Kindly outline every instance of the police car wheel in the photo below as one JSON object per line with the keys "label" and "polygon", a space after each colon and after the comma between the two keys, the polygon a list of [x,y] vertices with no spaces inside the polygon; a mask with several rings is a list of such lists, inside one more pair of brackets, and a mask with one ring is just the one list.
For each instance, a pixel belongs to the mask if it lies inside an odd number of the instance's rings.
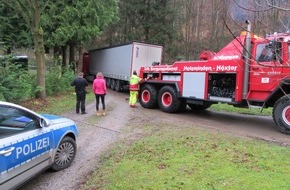
{"label": "police car wheel", "polygon": [[54,159],[54,163],[51,168],[53,169],[51,170],[57,171],[61,170],[70,166],[74,159],[76,154],[76,148],[77,148],[75,140],[70,137],[64,137],[60,143],[56,151],[55,157]]}

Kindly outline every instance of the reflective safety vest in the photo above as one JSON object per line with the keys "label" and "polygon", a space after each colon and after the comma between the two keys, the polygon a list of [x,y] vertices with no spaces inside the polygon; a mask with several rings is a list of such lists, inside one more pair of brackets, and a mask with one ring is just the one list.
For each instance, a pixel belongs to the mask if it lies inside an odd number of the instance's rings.
{"label": "reflective safety vest", "polygon": [[128,82],[130,82],[130,86],[129,87],[130,91],[138,91],[139,89],[139,83],[141,80],[141,78],[137,77],[139,76],[133,75],[130,77],[130,81]]}

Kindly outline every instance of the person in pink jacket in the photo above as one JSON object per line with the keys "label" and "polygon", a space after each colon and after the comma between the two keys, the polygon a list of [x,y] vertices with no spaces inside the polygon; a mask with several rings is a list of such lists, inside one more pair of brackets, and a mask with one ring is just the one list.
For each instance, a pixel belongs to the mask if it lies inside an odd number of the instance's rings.
{"label": "person in pink jacket", "polygon": [[[105,108],[105,103],[106,87],[106,83],[104,79],[103,75],[100,71],[98,74],[97,72],[96,78],[93,82],[93,91],[95,95],[96,101],[96,112],[97,116],[104,115],[106,115]],[[99,111],[99,100],[101,97],[102,107],[102,111]]]}

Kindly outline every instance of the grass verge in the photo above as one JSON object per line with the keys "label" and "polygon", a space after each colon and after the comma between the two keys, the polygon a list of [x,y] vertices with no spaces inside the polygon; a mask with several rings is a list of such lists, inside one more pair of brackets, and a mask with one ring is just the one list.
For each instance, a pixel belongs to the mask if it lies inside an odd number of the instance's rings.
{"label": "grass verge", "polygon": [[270,116],[272,115],[272,108],[266,108],[261,110],[261,109],[254,108],[248,109],[250,108],[238,108],[227,104],[217,103],[219,104],[214,104],[209,108],[210,110],[219,111],[231,112],[243,114],[253,115]]}
{"label": "grass verge", "polygon": [[[72,91],[69,91],[65,94],[59,94],[54,96],[50,96],[46,98],[46,100],[35,99],[21,103],[21,105],[22,105],[35,111],[41,113],[46,113],[59,115],[62,113],[67,112],[71,110],[75,111],[76,101],[76,96],[73,90],[70,90]],[[86,103],[90,102],[95,100],[95,96],[92,92],[88,92],[86,96]]]}
{"label": "grass verge", "polygon": [[[92,174],[87,182],[82,188],[82,190],[93,189],[116,189],[120,190],[137,189],[202,189],[207,190],[218,189],[235,190],[239,189],[244,190],[270,190],[274,189],[285,190],[290,190],[290,167],[289,162],[290,152],[289,148],[282,147],[264,142],[245,139],[234,138],[224,134],[214,133],[210,133],[189,127],[172,126],[172,124],[164,124],[165,127],[158,126],[158,131],[134,142],[128,146],[128,143],[119,144],[116,148],[107,152],[102,158],[102,162],[96,172]],[[153,125],[148,128],[155,128]]]}

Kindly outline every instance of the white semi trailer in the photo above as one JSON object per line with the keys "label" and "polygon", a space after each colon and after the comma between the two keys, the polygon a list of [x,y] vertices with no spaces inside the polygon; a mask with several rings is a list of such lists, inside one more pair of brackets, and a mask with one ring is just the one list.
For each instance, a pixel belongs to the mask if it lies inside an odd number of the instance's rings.
{"label": "white semi trailer", "polygon": [[84,66],[88,69],[85,72],[86,79],[92,82],[98,72],[102,72],[106,80],[107,87],[116,91],[120,91],[128,87],[130,77],[135,69],[139,74],[139,68],[143,67],[155,65],[161,63],[163,47],[159,45],[150,44],[137,42],[130,42],[130,43],[98,49],[90,50],[85,60],[89,61],[86,64],[84,61]]}

